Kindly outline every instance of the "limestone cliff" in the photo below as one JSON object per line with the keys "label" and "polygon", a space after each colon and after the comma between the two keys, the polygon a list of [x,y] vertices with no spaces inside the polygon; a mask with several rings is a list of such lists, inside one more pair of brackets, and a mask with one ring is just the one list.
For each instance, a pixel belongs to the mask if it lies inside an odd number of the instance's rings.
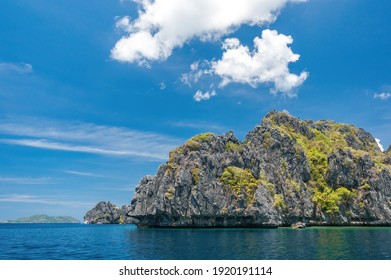
{"label": "limestone cliff", "polygon": [[391,169],[390,150],[382,153],[374,138],[368,132],[350,125],[337,123],[330,121],[303,121],[286,113],[273,111],[265,116],[261,123],[248,133],[244,141],[239,141],[231,131],[222,136],[211,133],[206,133],[195,136],[176,149],[170,152],[168,161],[159,167],[156,175],[144,177],[137,188],[126,215],[135,218],[137,226],[148,227],[269,227],[288,226],[297,222],[304,222],[308,225],[391,225]]}
{"label": "limestone cliff", "polygon": [[100,201],[94,208],[87,212],[84,218],[84,223],[89,224],[127,224],[136,222],[134,219],[127,215],[129,211],[129,206],[123,206],[120,208],[110,202]]}

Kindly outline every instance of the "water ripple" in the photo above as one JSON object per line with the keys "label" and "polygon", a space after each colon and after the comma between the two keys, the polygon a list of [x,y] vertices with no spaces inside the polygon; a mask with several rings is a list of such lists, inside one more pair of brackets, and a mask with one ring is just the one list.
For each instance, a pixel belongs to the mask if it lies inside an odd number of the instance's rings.
{"label": "water ripple", "polygon": [[308,228],[303,230],[281,229],[138,229],[131,225],[39,225],[35,224],[21,225],[0,224],[0,259],[124,259],[160,259],[164,260],[189,259],[272,259],[309,260],[314,259],[324,260],[355,259],[391,259],[391,228],[346,228],[342,227],[326,228]]}

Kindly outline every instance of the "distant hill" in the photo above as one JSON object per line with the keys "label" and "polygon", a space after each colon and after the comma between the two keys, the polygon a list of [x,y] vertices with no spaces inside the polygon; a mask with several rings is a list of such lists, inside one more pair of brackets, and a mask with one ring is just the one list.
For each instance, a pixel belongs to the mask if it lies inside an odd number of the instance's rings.
{"label": "distant hill", "polygon": [[14,220],[9,220],[6,222],[11,223],[80,223],[80,221],[72,217],[66,216],[50,216],[42,214],[43,215],[35,215],[28,217],[24,217],[18,218]]}

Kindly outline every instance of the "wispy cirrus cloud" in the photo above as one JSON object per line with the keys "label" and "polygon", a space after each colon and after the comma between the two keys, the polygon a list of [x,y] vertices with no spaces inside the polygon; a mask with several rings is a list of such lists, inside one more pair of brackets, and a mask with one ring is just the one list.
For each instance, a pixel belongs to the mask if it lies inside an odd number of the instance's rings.
{"label": "wispy cirrus cloud", "polygon": [[0,202],[23,203],[41,204],[50,205],[56,205],[61,206],[81,208],[92,207],[94,206],[94,203],[89,202],[75,201],[71,200],[67,200],[61,197],[62,198],[56,197],[44,197],[32,195],[18,194],[9,194],[5,195],[0,195]]}
{"label": "wispy cirrus cloud", "polygon": [[64,170],[63,172],[67,174],[80,176],[87,177],[107,177],[107,176],[99,174],[92,173],[88,172],[77,171],[73,170]]}
{"label": "wispy cirrus cloud", "polygon": [[223,132],[228,130],[227,128],[221,125],[214,123],[210,122],[198,121],[176,121],[178,122],[173,122],[169,123],[169,125],[177,127],[190,128],[196,129],[200,129],[204,131],[216,131]]}
{"label": "wispy cirrus cloud", "polygon": [[381,92],[383,93],[375,93],[373,96],[374,99],[387,100],[390,98],[391,98],[391,93],[385,92]]}
{"label": "wispy cirrus cloud", "polygon": [[164,82],[160,82],[159,85],[160,90],[162,90],[166,89],[166,84]]}
{"label": "wispy cirrus cloud", "polygon": [[34,185],[51,184],[53,183],[51,178],[47,177],[36,178],[26,177],[0,177],[0,183],[18,184],[25,185]]}
{"label": "wispy cirrus cloud", "polygon": [[197,83],[201,79],[199,78],[207,76],[211,76],[213,75],[213,71],[211,69],[211,62],[207,60],[201,60],[203,61],[199,61],[193,62],[190,66],[190,72],[186,73],[183,73],[180,78],[181,82],[186,85],[187,85],[192,88],[192,84]]}
{"label": "wispy cirrus cloud", "polygon": [[108,156],[139,157],[154,160],[165,160],[169,151],[180,144],[182,141],[178,139],[157,133],[134,130],[122,127],[98,125],[90,123],[74,122],[68,122],[36,118],[25,118],[18,120],[11,120],[7,119],[0,122],[0,134],[4,134],[0,139],[0,143],[52,150],[74,152],[87,153]]}
{"label": "wispy cirrus cloud", "polygon": [[18,63],[2,62],[4,63],[0,63],[0,74],[5,73],[6,73],[27,74],[32,72],[33,69],[31,64],[25,63]]}
{"label": "wispy cirrus cloud", "polygon": [[161,156],[153,153],[128,150],[123,149],[119,150],[117,147],[107,148],[92,147],[83,145],[70,144],[64,143],[60,143],[43,139],[33,140],[29,139],[7,139],[1,140],[0,138],[0,142],[4,143],[9,144],[32,147],[51,150],[78,152],[94,154],[110,156],[133,156],[150,158],[163,159],[163,155]]}
{"label": "wispy cirrus cloud", "polygon": [[129,193],[135,189],[137,187],[133,186],[115,186],[109,185],[111,186],[104,186],[96,187],[96,190],[108,191],[113,192],[111,191],[125,192]]}

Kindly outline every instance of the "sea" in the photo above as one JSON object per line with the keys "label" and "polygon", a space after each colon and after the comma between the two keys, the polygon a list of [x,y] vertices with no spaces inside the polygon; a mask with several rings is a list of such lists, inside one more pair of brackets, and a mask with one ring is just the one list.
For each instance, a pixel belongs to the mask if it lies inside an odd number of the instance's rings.
{"label": "sea", "polygon": [[310,227],[303,229],[280,228],[274,229],[139,229],[133,225],[96,225],[74,224],[0,224],[0,259],[5,260],[115,260],[358,260],[391,260],[391,228],[361,227]]}

